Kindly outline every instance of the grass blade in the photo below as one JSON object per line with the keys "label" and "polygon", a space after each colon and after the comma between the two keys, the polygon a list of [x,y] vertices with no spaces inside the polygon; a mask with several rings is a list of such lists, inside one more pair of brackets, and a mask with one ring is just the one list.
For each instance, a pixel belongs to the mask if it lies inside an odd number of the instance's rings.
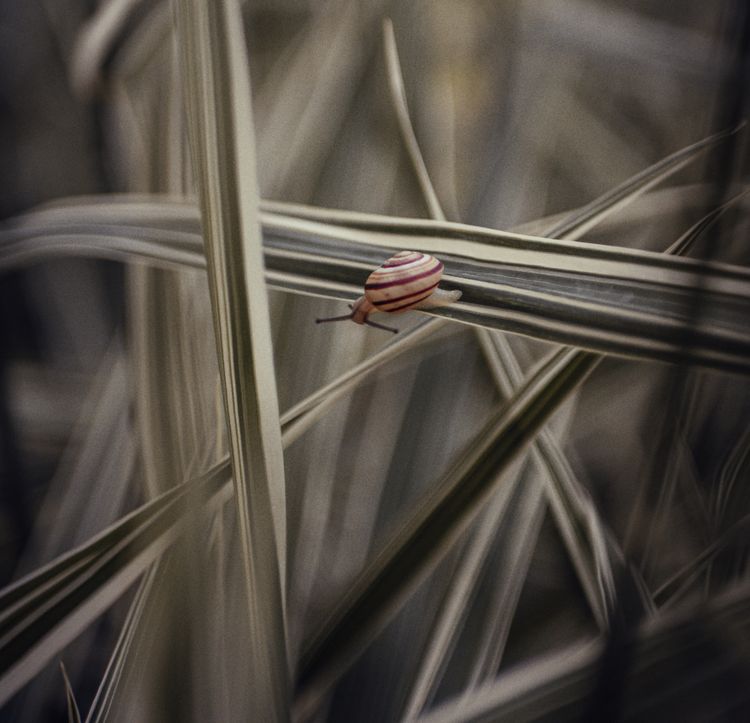
{"label": "grass blade", "polygon": [[[543,488],[539,482],[528,478],[525,474],[517,473],[493,496],[471,541],[449,591],[431,635],[431,640],[417,678],[413,685],[403,718],[410,720],[417,717],[433,698],[469,611],[470,602],[476,594],[478,579],[482,573],[493,541],[503,520],[508,514],[512,497],[519,494],[525,499],[520,504],[521,509],[529,510],[530,514],[521,514],[511,522],[511,528],[503,538],[502,544],[513,561],[498,575],[500,595],[489,607],[497,613],[495,620],[503,623],[506,633],[513,617],[507,612],[514,607],[513,599],[520,593],[537,539],[545,507],[543,503]],[[496,645],[504,646],[505,635],[494,626],[485,628],[486,650],[480,650],[472,664],[477,677],[483,677],[484,663],[488,650]]]}
{"label": "grass blade", "polygon": [[563,349],[545,359],[515,396],[494,415],[437,487],[404,524],[351,588],[323,626],[306,643],[300,665],[300,711],[307,711],[393,615],[408,596],[474,517],[483,503],[502,480],[502,473],[524,448],[549,415],[588,374],[599,360],[594,355]]}
{"label": "grass blade", "polygon": [[227,420],[245,574],[249,624],[252,635],[250,678],[253,682],[255,717],[276,720],[288,719],[289,692],[285,613],[284,607],[286,571],[286,523],[284,469],[259,216],[249,76],[242,20],[238,2],[230,0],[207,4],[196,0],[177,1],[176,6],[193,163],[200,194],[216,340]]}
{"label": "grass blade", "polygon": [[227,498],[230,491],[228,466],[225,462],[199,478],[166,493],[117,522],[92,540],[0,592],[0,703],[4,702],[31,678],[47,662],[113,603],[183,531],[186,514],[197,505],[209,507]]}
{"label": "grass blade", "polygon": [[707,137],[672,154],[632,177],[622,184],[577,210],[574,214],[548,229],[545,235],[553,238],[578,239],[589,230],[602,221],[604,217],[614,212],[696,159],[699,155],[712,148],[743,128],[744,123],[737,127],[722,131]]}
{"label": "grass blade", "polygon": [[[532,447],[532,456],[546,486],[556,520],[599,626],[605,630],[616,594],[608,547],[602,543],[601,522],[591,501],[578,483],[552,435],[543,429]],[[479,532],[485,528],[484,524],[473,540],[466,568],[452,588],[439,618],[427,658],[422,666],[407,707],[407,717],[416,717],[433,693],[460,624],[460,611],[466,608],[466,601],[475,585],[491,536]],[[527,569],[543,517],[544,506],[542,496],[538,494],[530,498],[531,509],[524,519],[534,520],[534,524],[513,527],[510,534],[518,539],[509,542],[510,549],[518,551],[512,568],[520,573],[507,576],[508,584],[498,605],[493,632],[485,636],[487,643],[474,663],[469,688],[497,670],[525,575],[519,572]],[[396,110],[402,137],[406,146],[423,195],[434,220],[445,219],[430,179],[410,120],[392,24],[387,20],[384,24],[385,48],[392,102]],[[509,398],[522,381],[521,371],[510,346],[502,335],[478,328],[477,336],[501,394]],[[652,174],[642,173],[632,182],[617,188],[622,193],[611,193],[578,213],[566,217],[569,232],[582,227],[596,214],[598,220],[635,198],[641,187],[655,175],[659,181],[671,172],[670,164],[659,164]],[[498,524],[505,506],[499,508],[494,518],[487,514],[486,519]]]}
{"label": "grass blade", "polygon": [[429,176],[410,118],[393,26],[391,19],[387,17],[383,22],[383,35],[385,46],[385,54],[388,71],[387,76],[390,89],[390,96],[399,124],[400,134],[408,153],[430,216],[434,220],[442,221],[446,218]]}
{"label": "grass blade", "polygon": [[383,348],[298,403],[282,414],[281,421],[284,447],[291,444],[317,421],[336,401],[362,383],[375,371],[391,360],[415,347],[434,334],[444,322],[437,319],[429,319],[415,326],[388,343]]}
{"label": "grass blade", "polygon": [[719,206],[708,213],[697,222],[672,244],[668,252],[677,255],[687,255],[695,243],[701,236],[706,231],[728,211],[747,195],[748,190],[743,190]]}
{"label": "grass blade", "polygon": [[[609,354],[695,364],[741,374],[750,373],[750,338],[745,321],[750,311],[750,273],[740,267],[613,247],[532,237],[449,223],[370,217],[368,230],[269,214],[263,216],[268,284],[285,291],[325,296],[350,301],[360,294],[363,278],[393,248],[414,248],[446,257],[446,285],[460,288],[464,294],[461,302],[432,313],[483,327],[501,329]],[[60,244],[70,252],[100,249],[106,254],[141,253],[152,259],[162,255],[152,229],[112,227],[111,237],[101,226],[62,225],[55,231],[20,224],[3,232],[0,247],[0,269],[59,252]],[[197,222],[192,219],[193,233],[161,229],[157,234],[169,247],[165,256],[170,262],[190,254],[193,263],[199,264]],[[698,275],[705,280],[704,304],[693,347],[684,350],[683,331],[690,313],[693,285]]]}
{"label": "grass blade", "polygon": [[102,678],[86,718],[86,723],[101,723],[107,719],[110,711],[124,670],[126,658],[129,656],[132,644],[159,567],[158,561],[147,572],[140,581],[138,589],[131,604],[104,674]]}
{"label": "grass blade", "polygon": [[[632,656],[623,684],[631,691],[620,710],[623,719],[659,719],[666,711],[677,720],[700,719],[735,719],[749,704],[747,688],[742,685],[723,686],[729,680],[742,680],[747,658],[741,644],[726,649],[726,640],[745,641],[750,631],[750,617],[748,613],[748,587],[743,586],[711,601],[710,605],[691,610],[676,611],[641,625],[623,653]],[[496,720],[528,721],[537,720],[580,720],[592,716],[591,697],[597,685],[604,648],[603,640],[599,639],[579,643],[521,666],[473,693],[472,697],[450,700],[420,719],[421,723],[462,723]],[[696,663],[686,680],[685,673],[687,661]],[[682,681],[682,685],[663,685],[663,680]]]}
{"label": "grass blade", "polygon": [[721,536],[717,539],[687,565],[675,573],[654,592],[654,599],[661,612],[679,603],[684,594],[705,570],[709,569],[712,563],[719,554],[737,541],[747,539],[747,534],[750,529],[750,515],[745,515],[724,530]]}
{"label": "grass blade", "polygon": [[[448,545],[457,531],[462,528],[477,510],[469,503],[460,509],[450,510],[450,490],[459,490],[465,484],[475,493],[480,501],[484,498],[478,490],[487,495],[495,478],[489,477],[474,485],[468,482],[474,469],[484,469],[480,440],[486,440],[493,426],[492,421],[475,443],[476,447],[465,455],[467,480],[461,481],[461,472],[453,468],[439,490],[391,540],[381,554],[363,574],[315,637],[308,644],[302,658],[300,710],[307,710],[357,653],[356,648],[367,643],[390,617],[408,592],[408,588],[417,584],[438,555],[441,544]],[[549,377],[549,391],[556,388],[570,392],[601,359],[596,355],[561,349],[546,362],[554,368],[558,362],[557,373]],[[502,448],[511,430],[507,429],[494,437],[495,451]],[[511,409],[525,393],[522,389],[510,403]],[[495,471],[506,461],[497,456]],[[613,208],[617,202],[610,199],[608,207]],[[373,600],[378,600],[378,607],[373,611]],[[432,544],[428,543],[426,531],[432,537]],[[545,422],[542,417],[538,422],[539,427]],[[530,381],[525,390],[535,385]],[[463,491],[471,500],[471,492]],[[446,496],[438,497],[440,491]]]}
{"label": "grass blade", "polygon": [[[515,488],[526,477],[517,473],[513,483],[506,484],[502,494],[495,495],[482,523],[471,541],[469,551],[437,619],[426,658],[421,666],[406,707],[405,718],[415,718],[430,701],[440,682],[451,651],[462,628],[469,601],[475,592],[485,559]],[[546,509],[541,487],[533,477],[524,488],[521,508],[526,514],[515,516],[504,543],[513,558],[501,578],[499,598],[490,608],[495,614],[485,634],[485,643],[472,663],[468,686],[469,690],[497,670]],[[584,497],[567,464],[551,466],[551,461],[564,460],[551,435],[546,433],[546,455],[533,442],[532,455],[552,499],[555,516],[600,627],[606,627],[609,604],[607,597],[600,596],[595,581],[604,580],[613,588],[613,577],[607,556],[592,554],[586,538],[574,532],[582,527],[578,521],[580,509],[569,502],[571,489],[579,492],[572,499],[579,500]],[[409,115],[392,23],[388,20],[384,24],[385,49],[392,103],[396,110],[402,139],[406,146],[425,201],[434,220],[444,220],[445,216],[431,182]],[[476,329],[477,341],[484,352],[496,385],[502,396],[509,399],[522,382],[521,370],[505,337],[498,332]],[[590,564],[592,556],[602,574],[597,576],[596,565]],[[589,502],[588,510],[597,520],[594,508]],[[562,479],[569,484],[555,486]],[[613,600],[614,589],[608,591]]]}
{"label": "grass blade", "polygon": [[489,607],[491,615],[487,624],[483,641],[472,664],[466,690],[472,690],[486,680],[495,676],[503,658],[509,634],[540,534],[546,511],[546,497],[544,484],[537,472],[523,478],[525,485],[521,490],[517,516],[512,517],[506,545],[505,566],[496,586]]}
{"label": "grass blade", "polygon": [[60,660],[60,667],[64,682],[66,692],[67,704],[68,723],[81,723],[81,718],[80,714],[73,690],[68,677],[64,663]]}
{"label": "grass blade", "polygon": [[750,426],[740,437],[730,451],[720,471],[715,493],[714,514],[715,522],[719,523],[724,520],[730,507],[734,492],[741,487],[740,483],[743,471],[746,467],[750,456]]}

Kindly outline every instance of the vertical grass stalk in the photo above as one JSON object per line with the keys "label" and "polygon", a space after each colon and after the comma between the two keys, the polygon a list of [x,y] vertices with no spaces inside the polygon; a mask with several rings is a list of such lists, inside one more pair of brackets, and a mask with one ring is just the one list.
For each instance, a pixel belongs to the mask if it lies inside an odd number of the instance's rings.
{"label": "vertical grass stalk", "polygon": [[246,676],[253,686],[251,720],[284,720],[289,718],[289,689],[284,602],[286,534],[283,460],[260,230],[249,75],[241,12],[237,0],[223,0],[207,3],[200,0],[174,0],[182,62],[192,162],[200,198],[211,298],[239,521],[251,637],[248,641],[251,669]]}

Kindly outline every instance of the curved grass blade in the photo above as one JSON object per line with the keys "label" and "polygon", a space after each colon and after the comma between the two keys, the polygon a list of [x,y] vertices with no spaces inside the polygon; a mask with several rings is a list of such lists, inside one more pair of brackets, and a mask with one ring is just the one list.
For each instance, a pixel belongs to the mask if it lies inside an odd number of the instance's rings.
{"label": "curved grass blade", "polygon": [[393,26],[389,17],[383,20],[383,33],[387,70],[387,78],[389,83],[391,100],[397,117],[401,138],[405,145],[420,186],[421,192],[429,211],[429,216],[434,220],[442,221],[446,219],[428,173],[410,118]]}
{"label": "curved grass blade", "polygon": [[85,99],[91,98],[101,80],[100,76],[107,57],[111,54],[118,36],[141,4],[143,0],[110,0],[101,5],[89,20],[84,25],[78,34],[69,67],[69,74],[71,85],[79,96]]}
{"label": "curved grass blade", "polygon": [[175,0],[193,165],[199,190],[218,357],[229,436],[246,587],[248,621],[252,635],[249,678],[253,684],[252,709],[258,719],[284,720],[288,717],[289,691],[285,608],[286,554],[286,513],[284,471],[259,214],[249,73],[242,18],[237,0],[206,3],[199,0]]}
{"label": "curved grass blade", "polygon": [[706,214],[669,247],[668,252],[677,255],[687,255],[697,240],[718,220],[729,210],[747,195],[748,191],[747,189],[737,194],[715,209]]}
{"label": "curved grass blade", "polygon": [[[454,320],[511,331],[602,352],[696,363],[700,358],[708,366],[746,373],[748,365],[743,359],[748,353],[745,300],[750,278],[744,269],[620,249],[565,242],[534,239],[534,251],[522,239],[512,251],[506,246],[498,256],[498,247],[468,241],[462,232],[462,238],[416,236],[397,240],[398,247],[416,248],[446,257],[446,284],[463,290],[462,301],[434,312]],[[301,276],[319,275],[321,292],[351,299],[358,284],[356,280],[385,252],[373,252],[363,264],[351,256],[351,247],[338,246],[340,256],[349,255],[350,269],[357,269],[347,292],[342,269],[332,269],[341,262],[319,256],[314,264],[305,261],[289,248],[286,258],[269,259],[269,265],[290,288],[304,289]],[[700,274],[706,281],[706,302],[700,325],[695,331],[695,345],[687,352],[682,342],[694,280]],[[368,240],[388,245],[396,239],[368,232]],[[553,244],[556,252],[552,253],[541,252],[545,244]],[[318,250],[324,242],[318,233]],[[357,250],[364,251],[364,237]]]}
{"label": "curved grass blade", "polygon": [[[542,476],[553,515],[598,626],[602,629],[608,628],[608,617],[616,596],[613,567],[622,554],[605,543],[606,534],[594,504],[575,476],[555,437],[546,428],[542,428],[533,443],[530,452],[532,460]],[[510,397],[523,381],[521,369],[506,340],[497,334],[491,334],[481,342],[488,355],[491,369],[506,397]]]}
{"label": "curved grass blade", "polygon": [[740,126],[713,134],[666,157],[590,203],[548,229],[545,235],[555,238],[577,239],[600,222],[604,217],[617,210],[691,162],[699,155],[744,128],[744,121]]}
{"label": "curved grass blade", "polygon": [[511,510],[512,498],[518,495],[521,499],[513,509],[515,513],[501,543],[507,552],[507,559],[494,587],[494,597],[488,608],[495,611],[491,625],[484,628],[482,645],[472,661],[467,661],[466,667],[472,669],[469,675],[469,687],[475,687],[474,679],[481,680],[487,667],[494,664],[498,651],[502,651],[513,616],[508,614],[515,606],[526,577],[545,512],[544,489],[540,480],[523,473],[508,476],[507,484],[494,494],[460,564],[433,631],[425,657],[411,690],[404,714],[406,721],[416,718],[423,709],[428,706],[437,690],[450,656],[453,652],[459,634],[463,629],[471,604],[477,593],[477,579],[485,570],[486,559],[499,528]]}
{"label": "curved grass blade", "polygon": [[547,496],[544,482],[536,471],[524,479],[525,485],[522,489],[517,513],[513,517],[506,545],[505,568],[493,591],[493,596],[489,608],[492,613],[485,628],[485,632],[468,675],[467,690],[474,689],[487,679],[494,677],[504,656],[508,638],[522,591],[528,576],[533,554],[536,549],[547,508]]}
{"label": "curved grass blade", "polygon": [[[544,227],[543,237],[577,240],[609,216],[651,189],[734,134],[744,129],[745,123],[736,127],[719,132],[683,148],[664,158],[587,204],[561,216],[559,220]],[[371,214],[325,209],[274,201],[263,201],[263,209],[269,213],[276,213],[308,220],[376,231],[381,230],[404,231],[414,228],[414,221],[405,219],[381,217]],[[420,185],[424,184],[425,175],[419,171]],[[413,145],[407,140],[407,149],[412,153]],[[404,113],[399,110],[399,121]]]}
{"label": "curved grass blade", "polygon": [[[186,493],[187,487],[183,485],[174,488],[122,518],[85,543],[0,590],[0,632],[6,628],[9,620],[20,607],[28,606],[31,601],[48,597],[53,589],[57,589],[68,582],[72,577],[77,575],[99,557],[137,531],[170,505],[182,499]],[[219,467],[215,468],[214,473],[218,474],[229,465],[225,462]]]}
{"label": "curved grass blade", "polygon": [[357,90],[367,69],[370,55],[371,33],[364,31],[381,13],[382,0],[376,0],[357,6],[336,0],[317,3],[310,22],[295,40],[293,48],[281,56],[257,92],[257,110],[258,166],[264,194],[274,197],[281,196],[308,198],[315,194],[314,179],[318,179],[325,161],[356,96]]}
{"label": "curved grass blade", "polygon": [[718,524],[725,518],[735,490],[741,481],[741,476],[750,458],[750,427],[748,427],[738,440],[728,455],[720,471],[716,490],[714,519]]}
{"label": "curved grass blade", "polygon": [[[120,515],[136,454],[129,424],[129,385],[121,338],[115,335],[92,379],[81,409],[59,463],[49,482],[39,509],[33,531],[15,574],[20,575],[54,558],[61,552],[78,546]],[[81,511],[84,503],[89,512]]]}
{"label": "curved grass blade", "polygon": [[[534,715],[541,717],[555,707],[548,700],[559,686],[566,686],[569,694],[582,698],[589,693],[589,686],[576,684],[581,670],[594,666],[603,649],[601,642],[597,640],[578,643],[563,650],[543,657],[506,674],[500,679],[505,686],[500,688],[500,683],[490,684],[472,692],[472,698],[464,697],[448,701],[420,719],[420,723],[466,723],[483,720],[502,720],[502,714],[508,715],[507,720],[520,721],[532,720]],[[533,708],[531,716],[520,716],[513,706],[520,700],[530,705],[532,696],[540,702]]]}

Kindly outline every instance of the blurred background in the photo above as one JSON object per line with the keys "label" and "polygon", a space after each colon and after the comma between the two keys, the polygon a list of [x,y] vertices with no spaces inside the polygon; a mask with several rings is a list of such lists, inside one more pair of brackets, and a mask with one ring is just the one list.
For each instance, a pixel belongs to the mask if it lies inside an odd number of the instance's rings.
{"label": "blurred background", "polygon": [[[251,0],[243,4],[253,91],[259,181],[263,198],[400,216],[428,217],[399,135],[388,87],[381,31],[383,17],[393,19],[414,129],[448,220],[507,230],[581,206],[669,153],[736,122],[747,114],[747,7],[731,0],[664,3],[657,0],[351,1]],[[208,409],[216,391],[206,291],[200,274],[126,268],[118,263],[66,257],[0,275],[0,571],[3,585],[89,538],[124,513],[213,459],[222,444],[215,408],[199,419],[199,461],[179,443],[180,390],[201,378]],[[121,193],[192,194],[178,64],[174,60],[172,8],[168,2],[133,0],[7,2],[0,4],[0,216],[3,221],[63,196]],[[570,462],[606,524],[653,593],[750,511],[747,478],[748,388],[742,379],[642,362],[608,359],[554,420]],[[287,450],[290,557],[290,629],[299,633],[324,612],[419,493],[473,432],[496,399],[482,358],[467,331],[457,330],[401,361],[339,406],[331,419]],[[500,670],[596,633],[596,626],[549,513],[524,518],[527,502],[520,495],[504,526],[519,518],[536,531],[519,590],[503,594],[492,571],[505,570],[511,531],[499,529],[463,633],[431,701],[440,703],[461,691],[493,606],[516,594]],[[338,687],[321,720],[393,720],[402,715],[444,591],[461,560],[459,552],[448,560]],[[725,196],[727,186],[747,174],[747,143],[743,138],[692,165],[588,234],[584,240],[661,251]],[[383,344],[374,331],[352,344],[346,330],[310,326],[310,300],[272,293],[271,308],[281,411]],[[127,596],[65,657],[82,710],[90,705],[129,603]],[[56,664],[0,712],[10,720],[65,720],[64,690]],[[708,259],[746,265],[749,259],[747,201],[738,204],[694,253]],[[747,536],[734,537],[686,596],[699,600],[747,576]],[[200,369],[176,371],[175,339],[184,333],[205,338]],[[717,696],[734,702],[746,659],[716,684]],[[311,488],[310,469],[318,449],[339,449]],[[540,342],[513,339],[519,358],[532,361],[548,347]],[[144,426],[144,400],[167,378],[173,381]],[[716,488],[731,463],[734,493],[717,508]],[[733,714],[730,706],[691,709],[694,721]],[[340,305],[316,300],[317,311],[338,314]],[[392,420],[393,433],[377,432],[377,418]],[[186,333],[186,308],[196,312]]]}

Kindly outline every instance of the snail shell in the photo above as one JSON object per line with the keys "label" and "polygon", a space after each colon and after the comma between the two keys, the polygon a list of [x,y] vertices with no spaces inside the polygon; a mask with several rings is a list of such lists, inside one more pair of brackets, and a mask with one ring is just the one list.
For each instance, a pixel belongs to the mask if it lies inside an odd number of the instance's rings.
{"label": "snail shell", "polygon": [[381,266],[370,274],[365,284],[364,294],[351,306],[352,312],[346,315],[316,320],[316,323],[350,320],[358,324],[364,324],[396,333],[397,329],[387,327],[369,320],[370,314],[377,312],[398,313],[413,309],[428,309],[455,303],[461,296],[460,290],[447,291],[437,288],[445,268],[442,262],[430,255],[411,251],[401,251],[390,258]]}
{"label": "snail shell", "polygon": [[442,262],[430,255],[409,251],[401,251],[394,255],[369,276],[365,284],[365,296],[377,312],[402,312],[415,307],[435,291],[443,274],[444,266]]}

